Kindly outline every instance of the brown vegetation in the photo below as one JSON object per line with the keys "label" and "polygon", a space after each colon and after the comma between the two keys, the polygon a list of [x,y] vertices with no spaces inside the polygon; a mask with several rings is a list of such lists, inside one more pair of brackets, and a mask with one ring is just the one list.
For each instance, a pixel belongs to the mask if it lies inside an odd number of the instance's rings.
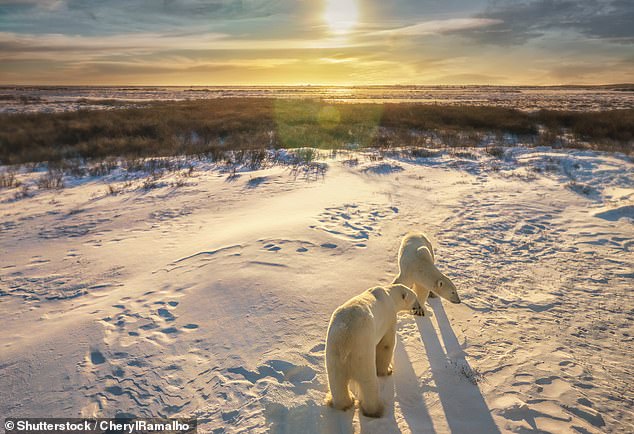
{"label": "brown vegetation", "polygon": [[496,107],[458,107],[409,104],[331,104],[319,101],[243,98],[174,102],[157,102],[144,107],[96,111],[85,110],[65,113],[13,114],[0,115],[0,163],[5,164],[72,159],[103,159],[109,157],[137,157],[194,154],[221,155],[228,150],[246,150],[309,147],[321,148],[421,146],[480,146],[492,137],[497,137],[496,145],[504,145],[509,135],[528,144],[545,144],[615,150],[631,153],[634,136],[634,110],[619,110],[589,113],[554,111],[531,113]]}

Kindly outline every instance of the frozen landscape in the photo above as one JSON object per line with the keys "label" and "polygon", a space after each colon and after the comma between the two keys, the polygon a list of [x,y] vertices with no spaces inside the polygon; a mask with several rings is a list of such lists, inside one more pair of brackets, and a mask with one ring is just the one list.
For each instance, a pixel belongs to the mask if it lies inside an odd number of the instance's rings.
{"label": "frozen landscape", "polygon": [[[416,0],[172,0],[154,1],[0,0],[0,425],[6,434],[47,433],[53,418],[59,433],[77,432],[68,419],[105,434],[192,434],[184,424],[196,419],[197,433],[361,434],[634,434],[634,2],[621,0],[455,0],[443,2]],[[350,373],[355,406],[342,390]],[[441,295],[418,304],[408,286],[423,300],[432,288]]]}
{"label": "frozen landscape", "polygon": [[[617,153],[514,147],[495,157],[484,149],[323,153],[315,162],[291,164],[293,151],[271,151],[261,167],[229,167],[205,160],[171,158],[178,169],[163,172],[155,159],[153,175],[120,162],[96,176],[63,176],[64,188],[43,188],[47,169],[42,165],[22,166],[15,175],[21,186],[0,189],[0,313],[3,331],[0,337],[0,414],[16,416],[196,416],[203,432],[236,432],[493,433],[497,432],[630,433],[634,431],[633,347],[634,323],[634,164],[631,158]],[[386,413],[382,419],[367,419],[355,411],[339,412],[325,407],[324,341],[330,314],[340,303],[372,286],[389,283],[397,271],[396,256],[401,237],[410,231],[425,231],[435,243],[437,266],[455,282],[463,302],[455,305],[433,298],[429,318],[400,314],[393,375],[380,381]]]}
{"label": "frozen landscape", "polygon": [[352,87],[334,86],[298,86],[176,87],[166,87],[50,86],[0,86],[0,113],[64,112],[68,111],[110,109],[114,107],[138,107],[153,101],[175,101],[222,98],[246,98],[320,99],[327,102],[368,103],[403,102],[434,105],[438,104],[457,106],[465,105],[506,107],[529,111],[542,110],[561,110],[592,111],[634,108],[634,92],[631,85],[613,85],[609,86],[554,86],[550,87],[528,86],[356,86]]}

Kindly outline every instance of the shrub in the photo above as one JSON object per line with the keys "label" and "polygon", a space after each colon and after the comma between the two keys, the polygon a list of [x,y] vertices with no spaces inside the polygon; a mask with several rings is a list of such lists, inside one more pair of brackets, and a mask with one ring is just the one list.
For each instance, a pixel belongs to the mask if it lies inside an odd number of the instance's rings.
{"label": "shrub", "polygon": [[65,176],[61,170],[49,169],[48,172],[36,181],[38,188],[43,189],[59,189],[64,188],[63,176]]}
{"label": "shrub", "polygon": [[505,155],[505,151],[504,148],[500,147],[493,147],[485,149],[487,150],[485,151],[490,155],[494,157],[499,159],[503,159]]}
{"label": "shrub", "polygon": [[438,156],[440,152],[436,150],[436,151],[423,148],[416,148],[411,151],[411,153],[412,157],[417,158],[433,158]]}
{"label": "shrub", "polygon": [[[460,158],[472,160],[477,160],[479,157],[475,154],[471,152],[463,151],[459,151],[453,153],[454,156]],[[502,156],[504,155],[502,152]]]}
{"label": "shrub", "polygon": [[22,184],[18,181],[16,177],[15,172],[11,171],[6,171],[8,172],[4,172],[0,173],[0,188],[13,188],[18,187]]}
{"label": "shrub", "polygon": [[[378,148],[448,146],[453,147],[478,146],[486,135],[521,138],[537,143],[541,136],[545,144],[565,135],[572,137],[561,144],[566,146],[587,147],[631,153],[634,139],[634,109],[587,113],[563,111],[541,111],[533,113],[498,107],[424,105],[412,103],[364,104],[329,103],[313,100],[281,100],[261,98],[230,98],[224,99],[154,102],[141,107],[57,113],[0,114],[0,163],[5,164],[67,160],[86,161],[111,157],[129,159],[181,155],[203,155],[222,162],[229,151],[281,148],[323,148],[374,147]],[[254,164],[258,164],[257,155],[252,155]]]}

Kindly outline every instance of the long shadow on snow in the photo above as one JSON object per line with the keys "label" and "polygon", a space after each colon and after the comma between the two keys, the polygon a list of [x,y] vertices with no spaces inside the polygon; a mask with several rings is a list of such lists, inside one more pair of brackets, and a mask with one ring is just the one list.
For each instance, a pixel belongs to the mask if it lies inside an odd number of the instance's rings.
{"label": "long shadow on snow", "polygon": [[[394,413],[395,381],[393,377],[380,378],[380,397],[385,406],[383,417],[376,419],[366,417],[360,414],[357,402],[354,408],[344,412],[330,408],[321,402],[310,401],[305,404],[293,407],[274,402],[265,403],[265,415],[270,433],[275,434],[353,434],[355,430],[353,424],[354,415],[358,414],[361,433],[397,434],[401,432],[397,424]],[[355,386],[353,382],[350,389],[355,390]],[[413,428],[412,432],[422,432]],[[412,380],[416,383],[416,377]]]}
{"label": "long shadow on snow", "polygon": [[265,404],[265,415],[270,434],[293,434],[297,433],[314,434],[353,434],[353,418],[355,413],[352,409],[344,412],[333,409],[319,402],[308,402],[306,404],[290,408],[278,403],[271,403]]}
{"label": "long shadow on snow", "polygon": [[464,376],[461,371],[468,373],[472,372],[461,347],[450,324],[443,307],[439,299],[429,299],[430,303],[434,312],[445,348],[445,352],[431,321],[428,317],[417,317],[416,320],[429,362],[433,377],[446,418],[447,422],[452,434],[490,434],[501,433],[494,422],[489,409],[477,385]]}
{"label": "long shadow on snow", "polygon": [[431,418],[423,398],[423,391],[418,384],[418,379],[400,336],[397,336],[397,342],[394,355],[394,372],[392,376],[394,380],[395,390],[395,401],[399,402],[401,411],[404,418],[413,433],[422,433],[434,434],[435,432]]}

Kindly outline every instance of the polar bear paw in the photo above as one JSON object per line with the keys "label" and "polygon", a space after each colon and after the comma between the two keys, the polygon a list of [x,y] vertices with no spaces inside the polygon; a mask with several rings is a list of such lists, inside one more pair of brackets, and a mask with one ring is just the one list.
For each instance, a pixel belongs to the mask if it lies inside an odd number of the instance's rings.
{"label": "polar bear paw", "polygon": [[361,411],[364,416],[371,418],[379,418],[382,416],[384,408],[382,404],[371,406],[373,407],[365,408],[362,403],[361,407]]}
{"label": "polar bear paw", "polygon": [[354,406],[354,400],[349,395],[343,399],[338,402],[334,402],[332,395],[329,393],[325,400],[326,405],[337,410],[346,411]]}
{"label": "polar bear paw", "polygon": [[417,316],[427,316],[427,313],[424,307],[420,305],[421,304],[417,301],[412,308],[412,314],[416,315]]}
{"label": "polar bear paw", "polygon": [[393,375],[393,371],[392,366],[390,366],[385,370],[377,370],[377,376],[381,377]]}

